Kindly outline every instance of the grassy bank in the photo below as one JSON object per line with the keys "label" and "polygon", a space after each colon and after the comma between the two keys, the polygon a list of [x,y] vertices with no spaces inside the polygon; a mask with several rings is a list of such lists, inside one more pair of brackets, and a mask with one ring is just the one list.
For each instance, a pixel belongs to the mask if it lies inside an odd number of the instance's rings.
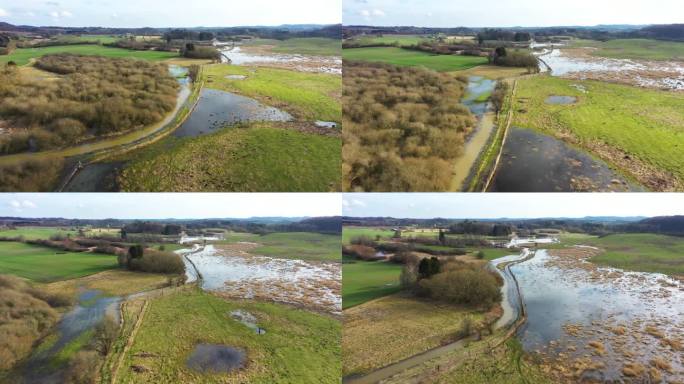
{"label": "grassy bank", "polygon": [[572,43],[572,47],[589,47],[596,48],[591,54],[594,56],[621,59],[640,59],[644,60],[679,61],[684,60],[684,42],[674,42],[644,39],[616,39],[604,42],[589,40],[577,40]]}
{"label": "grassy bank", "polygon": [[140,153],[122,173],[120,180],[121,190],[126,191],[326,191],[338,189],[340,182],[341,152],[341,142],[339,138],[302,133],[294,130],[279,128],[274,124],[262,123],[244,127],[227,128],[213,134],[190,139],[169,139],[150,146]]}
{"label": "grassy bank", "polygon": [[343,52],[343,58],[347,60],[378,62],[388,63],[399,66],[421,66],[430,69],[442,72],[463,70],[487,63],[487,59],[482,57],[449,55],[434,55],[429,53],[393,47],[370,47],[366,48],[345,49]]}
{"label": "grassy bank", "polygon": [[[519,80],[513,108],[514,112],[513,125],[535,129],[578,145],[617,167],[652,189],[660,190],[681,189],[684,182],[684,158],[681,154],[684,138],[679,127],[684,127],[684,109],[680,108],[684,101],[684,95],[672,92],[652,90],[601,82],[568,80],[547,76],[538,76]],[[545,102],[548,96],[561,95],[577,97],[577,103],[569,105],[550,105]],[[576,84],[586,88],[586,93],[576,89]]]}
{"label": "grassy bank", "polygon": [[590,245],[605,249],[605,252],[591,259],[592,262],[628,270],[651,272],[657,272],[667,274],[684,274],[684,238],[653,234],[616,234],[600,238],[596,237],[576,240],[578,243]]}
{"label": "grassy bank", "polygon": [[[143,322],[128,353],[125,357],[119,375],[118,383],[166,383],[173,381],[192,383],[214,383],[237,382],[264,383],[338,383],[340,371],[340,345],[341,327],[338,321],[325,316],[277,304],[226,301],[197,290],[188,290],[151,300]],[[186,360],[198,343],[210,343],[232,346],[246,351],[247,363],[245,369],[229,374],[215,374],[195,372],[186,367]],[[268,333],[260,335],[230,317],[230,312],[239,309],[249,312],[257,317],[259,324]],[[130,369],[130,365],[143,365],[150,371],[137,373]],[[142,351],[155,357],[140,357]],[[169,337],[175,341],[169,345]]]}
{"label": "grassy bank", "polygon": [[343,264],[343,282],[342,287],[343,308],[349,308],[383,296],[398,292],[400,289],[399,282],[402,266],[398,264],[383,262],[376,262],[357,261]]}
{"label": "grassy bank", "polygon": [[[342,85],[341,76],[327,74],[299,72],[285,69],[267,68],[262,67],[256,68],[241,66],[233,66],[221,64],[207,66],[204,71],[207,87],[236,93],[257,99],[263,103],[283,109],[302,120],[319,120],[341,122],[341,107],[339,96]],[[242,80],[225,78],[229,75],[242,75],[247,77]]]}
{"label": "grassy bank", "polygon": [[56,249],[15,242],[0,242],[0,273],[17,275],[38,282],[49,282],[86,276],[109,269],[118,268],[116,256],[86,252],[79,253],[62,251]]}
{"label": "grassy bank", "polygon": [[462,326],[461,322],[468,317],[474,322],[482,320],[482,314],[463,308],[394,295],[345,310],[344,335],[342,342],[343,358],[343,375],[367,372],[439,346],[452,339]]}
{"label": "grassy bank", "polygon": [[45,55],[59,53],[68,53],[93,56],[102,56],[116,58],[133,58],[151,61],[159,61],[179,56],[178,53],[158,51],[136,51],[110,47],[99,45],[65,45],[63,46],[56,46],[36,48],[22,48],[14,50],[10,55],[6,55],[0,56],[0,64],[3,65],[10,61],[14,61],[18,65],[23,65],[28,64],[31,60]]}
{"label": "grassy bank", "polygon": [[341,43],[339,39],[321,38],[294,38],[285,40],[265,39],[255,39],[249,40],[244,43],[245,46],[258,46],[267,48],[269,51],[278,53],[307,55],[324,56],[341,56]]}

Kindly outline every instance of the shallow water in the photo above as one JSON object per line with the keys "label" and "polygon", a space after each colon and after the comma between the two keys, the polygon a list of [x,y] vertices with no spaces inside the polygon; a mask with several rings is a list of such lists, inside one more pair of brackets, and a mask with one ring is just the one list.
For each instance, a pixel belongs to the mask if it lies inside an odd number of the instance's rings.
{"label": "shallow water", "polygon": [[238,46],[219,49],[222,54],[222,62],[234,65],[268,64],[278,67],[285,65],[296,70],[306,72],[314,72],[334,74],[342,74],[342,61],[340,57],[329,57],[309,56],[294,54],[267,54],[260,52],[259,54],[251,53]]}
{"label": "shallow water", "polygon": [[124,163],[120,162],[112,162],[108,163],[94,163],[87,165],[77,173],[74,177],[64,189],[63,192],[114,192],[118,191],[116,180],[117,171],[121,168]]}
{"label": "shallow water", "polygon": [[494,179],[490,187],[490,191],[497,192],[562,192],[585,191],[640,191],[644,189],[629,183],[621,176],[612,170],[605,162],[593,158],[587,154],[571,147],[561,141],[549,136],[526,129],[511,127],[503,149],[502,157]]}
{"label": "shallow water", "polygon": [[576,97],[568,96],[550,96],[544,101],[548,104],[564,105],[568,104],[572,104],[576,103],[577,99]]}
{"label": "shallow water", "polygon": [[244,351],[232,347],[212,344],[198,344],[187,360],[187,366],[191,369],[201,372],[226,373],[243,367],[246,356]]}
{"label": "shallow water", "polygon": [[194,137],[211,133],[227,126],[243,122],[262,121],[292,121],[292,116],[287,113],[276,108],[266,106],[253,99],[224,91],[204,88],[201,93],[197,106],[181,126],[172,134],[176,137]]}
{"label": "shallow water", "polygon": [[[670,337],[681,337],[684,325],[684,285],[659,273],[626,272],[613,268],[598,268],[598,274],[603,277],[617,274],[618,278],[598,278],[587,269],[562,269],[548,264],[553,258],[544,250],[539,250],[533,259],[511,266],[520,286],[528,315],[527,321],[518,335],[526,351],[540,351],[547,355],[565,360],[584,357],[585,353],[606,365],[597,373],[605,380],[619,379],[624,362],[632,359],[648,366],[652,357],[661,356],[671,363],[677,375],[669,375],[662,371],[665,377],[683,379],[682,363],[659,339],[647,334],[635,335],[633,326],[641,330],[646,324],[655,324]],[[607,353],[603,356],[593,356],[594,350],[586,344],[593,340],[600,340],[605,346]],[[626,334],[618,337],[610,331],[610,325],[625,324],[628,330]],[[563,330],[563,325],[580,325],[584,330],[574,337]],[[623,350],[634,352],[635,356],[628,360],[621,354]]]}
{"label": "shallow water", "polygon": [[299,260],[283,259],[261,256],[247,256],[234,252],[216,249],[213,245],[197,246],[191,251],[178,251],[186,257],[186,272],[190,282],[198,277],[192,272],[194,264],[202,278],[202,289],[223,292],[231,296],[248,299],[260,297],[276,301],[320,307],[335,313],[341,311],[341,295],[339,291],[341,280],[341,267],[335,263],[316,263]]}
{"label": "shallow water", "polygon": [[501,304],[503,311],[502,315],[495,324],[495,329],[498,329],[509,326],[515,322],[520,315],[521,307],[521,298],[519,294],[515,280],[510,270],[510,266],[505,267],[503,270],[497,267],[502,264],[524,259],[529,256],[529,249],[523,249],[520,254],[510,255],[493,260],[488,264],[488,268],[497,272],[503,278],[503,285],[501,289],[502,295],[502,299]]}

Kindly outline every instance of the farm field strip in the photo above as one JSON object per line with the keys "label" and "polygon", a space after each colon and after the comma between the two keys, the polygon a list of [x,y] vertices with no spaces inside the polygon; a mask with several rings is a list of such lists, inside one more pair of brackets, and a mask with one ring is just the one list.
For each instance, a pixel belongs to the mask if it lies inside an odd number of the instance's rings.
{"label": "farm field strip", "polygon": [[451,55],[434,55],[426,52],[416,51],[393,47],[374,47],[370,48],[356,48],[343,50],[343,59],[348,60],[378,62],[382,62],[399,66],[421,66],[441,72],[456,71],[463,70],[487,63],[487,59],[482,57]]}

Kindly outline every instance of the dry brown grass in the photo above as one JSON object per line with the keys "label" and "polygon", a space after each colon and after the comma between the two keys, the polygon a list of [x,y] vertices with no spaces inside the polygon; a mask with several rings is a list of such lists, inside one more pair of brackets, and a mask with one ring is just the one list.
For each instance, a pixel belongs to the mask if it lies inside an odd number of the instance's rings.
{"label": "dry brown grass", "polygon": [[342,345],[343,365],[343,374],[366,372],[392,363],[452,341],[461,328],[461,322],[468,317],[475,323],[481,323],[485,315],[466,308],[436,303],[399,295],[391,295],[344,310],[344,319]]}
{"label": "dry brown grass", "polygon": [[55,293],[60,292],[75,296],[80,288],[100,290],[107,294],[118,296],[123,296],[142,291],[151,290],[165,286],[169,275],[150,273],[145,273],[120,270],[109,270],[92,275],[80,278],[55,282],[45,285],[44,288],[47,292]]}

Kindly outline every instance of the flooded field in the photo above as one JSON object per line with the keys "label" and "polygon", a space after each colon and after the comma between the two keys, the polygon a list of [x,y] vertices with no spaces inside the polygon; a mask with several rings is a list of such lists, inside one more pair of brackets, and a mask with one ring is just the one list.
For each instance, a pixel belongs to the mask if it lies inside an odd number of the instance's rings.
{"label": "flooded field", "polygon": [[478,121],[475,129],[469,136],[464,146],[463,153],[455,162],[453,168],[453,175],[451,185],[451,191],[461,191],[463,188],[463,184],[484,147],[487,143],[494,129],[494,115],[489,98],[496,85],[496,81],[487,79],[480,76],[470,76],[466,94],[462,102],[477,118]]}
{"label": "flooded field", "polygon": [[54,362],[55,356],[69,344],[85,332],[91,331],[107,314],[118,320],[117,304],[122,300],[118,297],[105,297],[101,291],[89,290],[81,293],[78,299],[78,304],[63,316],[57,325],[58,340],[47,348],[36,353],[29,358],[21,369],[23,380],[28,383],[45,384],[58,384],[63,383],[63,372],[65,367]]}
{"label": "flooded field", "polygon": [[217,292],[230,298],[251,299],[258,299],[281,302],[313,308],[333,313],[341,313],[341,268],[338,263],[322,262],[311,262],[252,255],[245,252],[225,249],[212,245],[207,245],[203,247],[197,246],[192,250],[179,251],[184,257],[189,282],[197,280],[199,272],[203,289]]}
{"label": "flooded field", "polygon": [[242,122],[261,121],[292,121],[292,116],[287,113],[276,108],[266,106],[253,99],[227,92],[211,89],[202,89],[199,101],[195,109],[183,124],[172,134],[176,137],[193,137],[214,132],[219,129]]}
{"label": "flooded field", "polygon": [[603,58],[590,55],[595,48],[583,48],[561,49],[555,48],[553,49],[545,49],[538,54],[545,65],[540,66],[544,72],[550,68],[552,76],[558,76],[580,80],[594,80],[618,82],[644,87],[677,90],[684,90],[684,63],[673,61],[659,61]]}
{"label": "flooded field", "polygon": [[266,53],[252,47],[249,48],[236,46],[220,49],[224,63],[229,63],[235,65],[266,65],[272,67],[280,67],[288,69],[292,69],[303,72],[312,72],[336,74],[342,74],[342,60],[338,57],[329,57]]}
{"label": "flooded field", "polygon": [[587,154],[575,149],[555,138],[526,129],[511,127],[503,149],[501,161],[494,179],[490,187],[491,192],[562,192],[585,191],[639,191],[643,190],[615,172],[604,162],[593,158]]}
{"label": "flooded field", "polygon": [[528,317],[518,336],[527,352],[537,352],[546,371],[563,381],[578,382],[622,382],[627,377],[641,382],[681,382],[684,378],[682,355],[684,343],[684,284],[665,275],[654,273],[628,272],[613,268],[597,266],[587,261],[597,250],[590,247],[576,247],[559,250],[538,250],[534,258],[510,267],[520,286]]}
{"label": "flooded field", "polygon": [[198,344],[187,361],[187,366],[191,369],[201,372],[218,373],[227,373],[243,367],[246,359],[244,351],[227,346],[208,344]]}

